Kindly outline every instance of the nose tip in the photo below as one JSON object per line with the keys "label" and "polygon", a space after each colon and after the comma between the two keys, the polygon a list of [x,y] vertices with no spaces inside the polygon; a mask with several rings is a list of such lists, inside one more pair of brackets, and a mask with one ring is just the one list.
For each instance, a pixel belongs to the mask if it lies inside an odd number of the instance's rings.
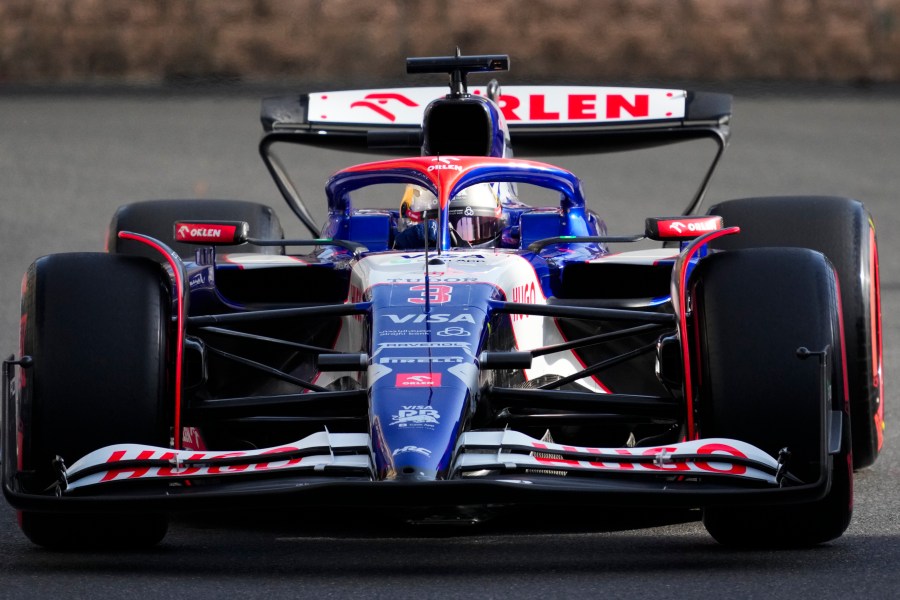
{"label": "nose tip", "polygon": [[421,469],[413,466],[404,466],[397,469],[391,479],[398,481],[435,481],[437,478],[437,471],[425,469]]}

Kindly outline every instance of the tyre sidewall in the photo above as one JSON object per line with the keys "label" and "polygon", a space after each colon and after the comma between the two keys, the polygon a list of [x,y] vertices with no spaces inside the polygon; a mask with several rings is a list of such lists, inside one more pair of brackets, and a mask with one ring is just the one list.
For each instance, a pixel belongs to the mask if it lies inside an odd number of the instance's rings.
{"label": "tyre sidewall", "polygon": [[847,385],[849,389],[854,467],[863,468],[874,463],[882,447],[883,397],[880,298],[877,261],[877,246],[873,220],[862,204],[854,200],[838,197],[810,196],[806,197],[768,197],[733,200],[713,206],[709,212],[723,217],[726,224],[741,226],[739,235],[722,237],[713,244],[714,248],[731,250],[767,246],[811,248],[823,253],[833,264],[838,275],[847,359]]}
{"label": "tyre sidewall", "polygon": [[126,442],[168,446],[167,414],[167,359],[168,297],[159,265],[142,258],[92,253],[51,255],[37,260],[27,271],[23,292],[21,352],[33,358],[33,367],[23,371],[18,390],[20,423],[22,434],[19,463],[23,469],[36,471],[38,485],[52,483],[51,461],[59,454],[69,465],[91,451],[110,444]]}

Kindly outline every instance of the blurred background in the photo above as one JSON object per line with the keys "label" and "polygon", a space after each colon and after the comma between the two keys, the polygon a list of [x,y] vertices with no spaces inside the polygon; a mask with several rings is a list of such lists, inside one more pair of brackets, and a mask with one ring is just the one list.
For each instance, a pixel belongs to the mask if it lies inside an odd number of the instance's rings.
{"label": "blurred background", "polygon": [[404,56],[448,55],[459,45],[464,53],[510,53],[513,67],[506,83],[556,80],[631,83],[652,79],[703,81],[810,82],[859,86],[900,81],[900,0],[3,0],[0,4],[0,90],[11,85],[134,85],[234,83],[351,83],[355,86],[404,80]]}

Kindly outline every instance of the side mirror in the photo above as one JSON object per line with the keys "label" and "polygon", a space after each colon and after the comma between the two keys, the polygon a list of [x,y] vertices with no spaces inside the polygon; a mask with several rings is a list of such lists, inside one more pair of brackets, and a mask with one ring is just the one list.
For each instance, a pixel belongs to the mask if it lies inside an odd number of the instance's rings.
{"label": "side mirror", "polygon": [[236,245],[246,243],[249,235],[249,226],[247,222],[233,221],[177,221],[174,225],[174,241],[190,244],[211,245]]}
{"label": "side mirror", "polygon": [[725,225],[721,216],[711,216],[689,217],[679,217],[648,218],[645,222],[645,237],[658,241],[682,241],[691,240],[710,232],[722,229]]}

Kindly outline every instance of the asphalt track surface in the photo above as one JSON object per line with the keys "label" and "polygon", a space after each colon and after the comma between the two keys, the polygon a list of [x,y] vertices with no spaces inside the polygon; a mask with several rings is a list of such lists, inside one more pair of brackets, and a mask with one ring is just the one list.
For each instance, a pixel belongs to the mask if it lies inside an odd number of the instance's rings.
{"label": "asphalt track surface", "polygon": [[[494,526],[450,532],[410,529],[341,514],[247,515],[175,521],[165,542],[153,551],[134,553],[60,554],[33,547],[16,529],[14,511],[0,506],[0,597],[215,597],[420,598],[443,597],[502,598],[687,598],[890,598],[900,596],[899,439],[894,423],[900,411],[900,236],[900,95],[863,93],[737,96],[732,144],[710,190],[707,202],[754,195],[823,193],[855,197],[865,202],[878,223],[884,307],[888,427],[886,449],[876,466],[857,474],[855,518],[843,538],[809,551],[735,552],[718,547],[691,514],[675,525],[653,526],[663,515],[600,514],[589,527],[535,516],[524,531]],[[107,223],[118,205],[147,198],[214,197],[251,199],[274,205],[291,235],[304,235],[278,196],[257,156],[258,103],[254,97],[224,93],[205,95],[0,95],[0,349],[6,355],[17,350],[18,298],[22,273],[37,256],[56,252],[102,250]],[[675,214],[685,205],[702,165],[687,150],[668,149],[608,159],[570,158],[559,162],[585,176],[587,194],[616,234],[640,232],[644,216]],[[358,161],[359,157],[306,152],[293,157],[300,186],[322,220],[324,179],[337,168]]]}

